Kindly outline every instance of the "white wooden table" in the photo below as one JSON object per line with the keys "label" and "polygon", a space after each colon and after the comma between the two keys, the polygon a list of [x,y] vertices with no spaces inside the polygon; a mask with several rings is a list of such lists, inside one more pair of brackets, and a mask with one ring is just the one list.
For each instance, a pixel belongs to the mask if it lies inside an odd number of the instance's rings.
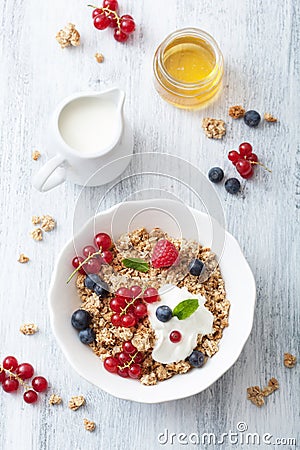
{"label": "white wooden table", "polygon": [[[276,2],[269,0],[227,0],[218,2],[185,0],[120,1],[123,13],[132,13],[139,26],[129,45],[116,44],[109,31],[99,32],[93,28],[89,9],[81,2],[52,0],[47,2],[2,0],[1,15],[0,200],[1,275],[0,314],[1,357],[13,353],[21,360],[30,362],[51,381],[50,391],[62,394],[64,405],[49,407],[47,395],[36,406],[24,405],[21,396],[0,392],[0,450],[121,449],[195,448],[195,445],[159,445],[157,436],[167,428],[171,434],[214,432],[217,437],[236,428],[238,422],[246,422],[249,432],[268,433],[280,438],[299,438],[299,366],[289,371],[282,364],[283,352],[299,353],[299,213],[300,209],[299,96],[299,2],[295,0]],[[227,228],[238,239],[255,274],[258,294],[253,331],[237,363],[209,389],[194,397],[159,405],[146,405],[118,400],[101,391],[78,376],[66,361],[52,334],[47,309],[47,290],[57,253],[71,235],[74,207],[82,188],[67,183],[46,194],[37,193],[31,186],[32,175],[47,159],[46,132],[52,110],[63,97],[78,90],[100,89],[117,84],[127,92],[126,113],[134,129],[135,152],[166,152],[186,159],[204,172],[216,164],[224,167],[228,176],[234,174],[232,166],[226,160],[226,152],[245,140],[252,142],[262,160],[274,170],[271,175],[258,168],[256,178],[246,184],[243,195],[235,197],[218,188],[227,221]],[[210,32],[219,42],[225,58],[225,82],[221,98],[206,110],[192,113],[173,108],[160,99],[152,85],[152,57],[157,44],[170,32],[185,26],[197,26]],[[227,107],[236,103],[257,111],[274,113],[281,121],[275,125],[262,124],[258,129],[250,129],[241,122],[228,121],[226,138],[219,142],[208,140],[200,129],[202,116],[227,118]],[[265,406],[259,410],[246,399],[246,387],[253,385],[264,385],[273,375],[279,380],[280,390],[268,398]],[[32,215],[48,213],[58,220],[57,230],[46,235],[44,242],[34,242],[29,236]],[[82,36],[82,46],[61,51],[55,40],[55,33],[70,20],[76,24]],[[137,189],[134,184],[112,192],[105,200],[105,206],[113,205]],[[278,446],[234,444],[226,441],[208,448],[297,448],[292,445]],[[87,399],[85,408],[74,412],[67,408],[68,397],[82,393]],[[91,212],[106,188],[85,190],[86,205]],[[39,333],[31,337],[20,335],[19,325],[31,321],[39,325]],[[82,422],[84,417],[94,420],[98,426],[94,433],[85,432]],[[20,252],[28,254],[32,260],[26,266],[16,262]],[[105,63],[98,65],[92,57],[97,50],[105,55]],[[36,148],[42,152],[42,158],[37,162],[31,161],[31,151]]]}

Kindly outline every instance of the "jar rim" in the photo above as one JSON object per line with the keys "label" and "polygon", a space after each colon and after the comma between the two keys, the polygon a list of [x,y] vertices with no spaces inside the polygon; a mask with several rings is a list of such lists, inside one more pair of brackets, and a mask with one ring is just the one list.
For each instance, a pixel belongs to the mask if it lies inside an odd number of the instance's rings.
{"label": "jar rim", "polygon": [[[176,31],[169,34],[159,46],[156,51],[154,59],[154,71],[157,76],[155,62],[156,61],[160,71],[167,80],[173,85],[181,89],[185,89],[189,90],[198,88],[204,86],[209,83],[214,79],[216,70],[219,70],[223,68],[223,56],[219,47],[216,41],[210,34],[203,30],[193,27],[187,27]],[[214,67],[210,73],[202,80],[195,82],[183,82],[177,79],[170,75],[166,68],[164,64],[163,57],[165,51],[169,44],[177,38],[183,36],[195,36],[201,38],[209,44],[213,51],[215,58],[215,63]]]}

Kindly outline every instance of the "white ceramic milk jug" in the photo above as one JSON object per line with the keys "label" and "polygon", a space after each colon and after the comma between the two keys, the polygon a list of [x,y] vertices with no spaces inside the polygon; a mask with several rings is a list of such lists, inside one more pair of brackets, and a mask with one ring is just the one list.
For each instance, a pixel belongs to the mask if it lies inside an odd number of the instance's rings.
{"label": "white ceramic milk jug", "polygon": [[131,155],[133,150],[133,142],[132,131],[128,123],[123,120],[123,108],[125,97],[125,93],[119,89],[114,88],[100,92],[89,92],[77,93],[67,98],[60,104],[55,112],[52,125],[49,150],[53,156],[39,171],[34,177],[33,184],[36,189],[45,192],[59,185],[67,179],[79,185],[96,186],[103,185],[117,178],[126,168],[131,159],[123,156]]}

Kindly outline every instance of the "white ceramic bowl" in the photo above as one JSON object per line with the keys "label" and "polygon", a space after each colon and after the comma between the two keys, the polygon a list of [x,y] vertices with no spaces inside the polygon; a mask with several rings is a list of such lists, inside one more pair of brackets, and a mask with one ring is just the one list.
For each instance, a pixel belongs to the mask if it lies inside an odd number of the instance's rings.
{"label": "white ceramic bowl", "polygon": [[[206,389],[225,373],[237,360],[247,340],[252,328],[256,295],[255,281],[250,268],[244,257],[237,241],[228,232],[224,232],[225,240],[220,266],[225,283],[227,297],[231,303],[229,319],[229,327],[225,329],[218,351],[201,369],[194,369],[183,375],[177,375],[170,379],[153,386],[145,386],[135,380],[125,379],[107,372],[100,360],[89,347],[82,344],[78,338],[78,333],[70,324],[71,315],[80,305],[80,300],[76,292],[74,279],[67,286],[66,281],[70,273],[70,262],[74,256],[74,239],[70,240],[61,251],[53,273],[49,293],[49,307],[53,332],[64,354],[74,369],[87,380],[116,397],[146,403],[155,403],[184,398],[198,393]],[[76,248],[80,248],[92,242],[95,230],[111,233],[112,222],[114,223],[113,238],[117,239],[120,235],[128,230],[143,226],[150,230],[155,227],[159,227],[173,236],[179,233],[177,223],[171,217],[178,217],[183,214],[181,203],[167,200],[148,200],[124,203],[121,210],[119,205],[101,213],[87,222],[75,238]],[[190,239],[197,239],[202,245],[212,246],[212,222],[210,216],[188,207],[191,216],[198,228],[199,236],[192,227],[185,227],[183,236]],[[114,220],[120,211],[120,215]]]}

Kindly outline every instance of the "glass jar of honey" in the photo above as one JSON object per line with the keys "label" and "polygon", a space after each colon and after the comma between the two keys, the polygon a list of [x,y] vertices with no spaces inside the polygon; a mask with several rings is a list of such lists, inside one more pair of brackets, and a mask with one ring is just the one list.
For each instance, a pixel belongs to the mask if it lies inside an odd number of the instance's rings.
{"label": "glass jar of honey", "polygon": [[194,28],[186,28],[177,31],[169,35],[160,45],[155,53],[153,65],[155,86],[160,96],[170,103],[180,108],[190,109],[194,109],[202,107],[206,105],[215,98],[221,87],[224,69],[223,58],[221,51],[213,37],[201,30]]}

